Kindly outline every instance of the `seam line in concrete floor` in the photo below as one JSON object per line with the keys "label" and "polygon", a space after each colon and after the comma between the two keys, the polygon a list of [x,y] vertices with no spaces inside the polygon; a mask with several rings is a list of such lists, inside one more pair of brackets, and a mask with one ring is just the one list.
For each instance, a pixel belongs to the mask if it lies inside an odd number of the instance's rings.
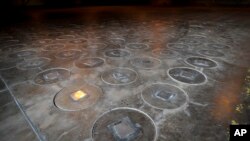
{"label": "seam line in concrete floor", "polygon": [[32,122],[24,110],[22,106],[13,94],[12,91],[11,91],[3,77],[0,75],[0,78],[3,82],[4,83],[7,90],[13,99],[19,110],[20,110],[24,117],[27,123],[28,123],[32,130],[35,134],[36,135],[38,140],[41,141],[45,141],[45,140],[42,136],[37,128]]}

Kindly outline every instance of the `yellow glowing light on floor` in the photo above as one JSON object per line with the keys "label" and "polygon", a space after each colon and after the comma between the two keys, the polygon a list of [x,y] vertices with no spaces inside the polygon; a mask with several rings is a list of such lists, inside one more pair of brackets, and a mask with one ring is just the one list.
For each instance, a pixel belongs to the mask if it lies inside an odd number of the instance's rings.
{"label": "yellow glowing light on floor", "polygon": [[71,98],[75,101],[77,101],[87,96],[87,94],[81,90],[79,90],[71,94]]}

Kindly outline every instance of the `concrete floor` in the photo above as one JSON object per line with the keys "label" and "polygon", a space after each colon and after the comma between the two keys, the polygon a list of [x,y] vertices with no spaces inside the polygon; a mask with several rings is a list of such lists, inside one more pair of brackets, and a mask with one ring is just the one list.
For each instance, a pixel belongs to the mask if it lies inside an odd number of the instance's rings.
{"label": "concrete floor", "polygon": [[[229,124],[250,124],[250,57],[249,36],[250,28],[249,9],[217,8],[179,8],[133,7],[90,7],[86,8],[51,10],[30,10],[26,12],[25,19],[1,27],[0,38],[1,51],[0,72],[1,76],[0,87],[0,135],[2,141],[11,141],[15,140],[24,141],[30,140],[53,141],[89,141],[93,140],[102,141],[119,141],[117,134],[124,136],[131,131],[135,135],[129,140],[144,141],[202,141],[224,141],[229,139]],[[88,95],[79,101],[74,101],[71,94],[79,90],[83,91]],[[116,126],[119,122],[121,130]],[[113,130],[117,130],[116,135]]]}

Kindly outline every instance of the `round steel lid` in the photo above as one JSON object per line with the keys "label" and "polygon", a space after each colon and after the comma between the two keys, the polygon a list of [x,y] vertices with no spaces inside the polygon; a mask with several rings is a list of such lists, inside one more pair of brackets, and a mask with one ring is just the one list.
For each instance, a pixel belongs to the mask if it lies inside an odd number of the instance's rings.
{"label": "round steel lid", "polygon": [[126,85],[130,84],[134,82],[138,79],[138,75],[137,72],[131,69],[127,68],[113,68],[113,69],[105,71],[106,72],[102,73],[101,77],[104,82],[110,85]]}
{"label": "round steel lid", "polygon": [[168,71],[168,75],[174,80],[178,82],[184,83],[186,84],[190,84],[192,85],[205,83],[207,79],[205,75],[202,73],[194,69],[190,68],[181,67],[177,67],[175,68],[170,68]]}
{"label": "round steel lid", "polygon": [[65,45],[63,44],[50,44],[45,46],[41,49],[44,51],[54,51],[61,50],[65,48]]}
{"label": "round steel lid", "polygon": [[55,106],[64,111],[77,111],[81,110],[86,109],[94,105],[99,99],[102,94],[102,90],[98,87],[93,85],[88,84],[84,84],[80,86],[77,86],[73,85],[63,89],[59,92],[56,95],[54,99]]}
{"label": "round steel lid", "polygon": [[37,84],[41,85],[57,83],[57,82],[65,80],[69,78],[71,74],[69,70],[62,68],[51,68],[53,69],[48,69],[41,72],[36,75],[33,80],[35,84]]}
{"label": "round steel lid", "polygon": [[[79,58],[82,53],[80,50],[72,49],[68,49],[70,50],[64,50],[60,52],[55,55],[56,58],[66,60],[70,60]],[[86,52],[85,55],[87,54]]]}
{"label": "round steel lid", "polygon": [[158,58],[165,59],[175,58],[180,54],[178,52],[173,50],[167,49],[155,49],[157,50],[153,50],[152,53],[155,57],[160,57]]}
{"label": "round steel lid", "polygon": [[153,69],[157,68],[161,65],[161,61],[158,59],[151,57],[136,57],[138,58],[134,58],[130,60],[131,65],[135,67],[135,68],[144,69]]}
{"label": "round steel lid", "polygon": [[207,69],[209,68],[213,68],[217,66],[216,62],[207,58],[199,57],[190,57],[185,60],[186,63],[195,67],[203,68]]}
{"label": "round steel lid", "polygon": [[147,44],[141,43],[130,43],[126,45],[126,48],[133,50],[144,50],[149,49],[149,46]]}
{"label": "round steel lid", "polygon": [[105,113],[98,118],[95,122],[92,129],[92,137],[93,141],[99,141],[103,140],[108,141],[118,141],[122,140],[131,141],[156,141],[157,139],[157,132],[155,124],[153,120],[145,113],[139,110],[131,108],[123,107],[119,108],[113,109]]}
{"label": "round steel lid", "polygon": [[166,109],[170,110],[177,109],[182,109],[180,108],[187,106],[188,96],[185,91],[175,86],[169,84],[161,83],[156,83],[151,85],[150,85],[143,89],[141,95],[144,101],[151,106],[158,109]]}
{"label": "round steel lid", "polygon": [[38,68],[48,65],[50,63],[51,59],[42,57],[38,57],[40,58],[34,58],[25,60],[17,64],[17,68],[21,70],[35,69]]}
{"label": "round steel lid", "polygon": [[96,57],[89,57],[85,58],[81,58],[75,61],[75,66],[79,68],[93,68],[102,66],[104,63],[104,59]]}
{"label": "round steel lid", "polygon": [[167,47],[174,50],[184,50],[189,49],[189,46],[185,44],[181,43],[169,43],[168,42]]}
{"label": "round steel lid", "polygon": [[222,57],[225,55],[223,53],[215,50],[209,50],[203,49],[205,50],[200,50],[197,52],[201,55],[207,56],[210,57]]}
{"label": "round steel lid", "polygon": [[130,57],[130,55],[131,55],[129,51],[121,49],[111,49],[106,51],[105,50],[104,54],[106,57],[117,58],[123,58]]}

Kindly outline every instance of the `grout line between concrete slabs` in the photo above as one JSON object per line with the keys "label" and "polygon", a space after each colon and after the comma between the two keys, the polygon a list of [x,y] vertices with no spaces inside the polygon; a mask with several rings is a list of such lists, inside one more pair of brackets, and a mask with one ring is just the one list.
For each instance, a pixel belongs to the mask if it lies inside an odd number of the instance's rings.
{"label": "grout line between concrete slabs", "polygon": [[7,90],[7,92],[8,90],[11,96],[15,102],[17,106],[23,115],[25,119],[28,123],[32,130],[35,134],[36,135],[38,140],[41,141],[46,141],[42,136],[38,129],[37,128],[30,119],[26,113],[22,106],[14,95],[10,88],[9,87],[6,82],[0,74],[0,78],[3,82],[4,83]]}

